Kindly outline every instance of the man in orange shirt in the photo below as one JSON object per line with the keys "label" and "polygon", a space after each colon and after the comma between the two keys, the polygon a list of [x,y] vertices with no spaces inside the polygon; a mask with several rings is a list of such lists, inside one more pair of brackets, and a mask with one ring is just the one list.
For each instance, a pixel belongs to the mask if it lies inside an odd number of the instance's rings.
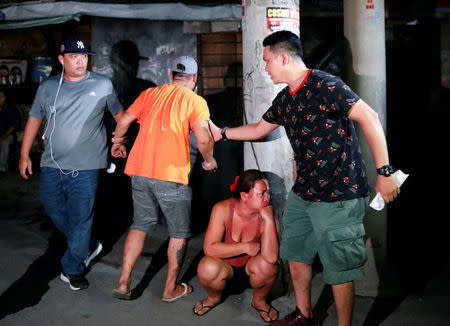
{"label": "man in orange shirt", "polygon": [[168,251],[168,269],[165,287],[162,296],[162,301],[171,302],[192,292],[192,287],[184,283],[178,284],[176,282],[185,254],[187,240],[190,236],[190,214],[192,193],[188,183],[188,175],[190,171],[189,138],[190,130],[194,131],[199,151],[205,161],[201,164],[205,170],[217,170],[217,164],[213,156],[214,141],[208,127],[209,111],[206,100],[192,91],[196,88],[198,67],[196,62],[192,57],[183,56],[176,59],[171,69],[172,82],[143,91],[127,111],[123,118],[117,122],[111,152],[114,157],[126,157],[126,150],[124,144],[124,137],[131,123],[137,119],[140,129],[127,161],[125,173],[131,175],[134,207],[134,220],[125,243],[122,270],[118,288],[113,291],[113,297],[126,300],[131,298],[131,272],[142,250],[147,231],[154,229],[158,221],[158,208],[160,208],[167,222],[170,237]]}

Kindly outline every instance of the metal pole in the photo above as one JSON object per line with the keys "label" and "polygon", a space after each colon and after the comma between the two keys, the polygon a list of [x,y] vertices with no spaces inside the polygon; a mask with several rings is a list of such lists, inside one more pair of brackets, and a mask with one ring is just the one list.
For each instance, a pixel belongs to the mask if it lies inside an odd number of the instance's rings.
{"label": "metal pole", "polygon": [[[243,61],[243,87],[244,109],[244,124],[259,122],[264,113],[270,106],[277,93],[286,85],[274,85],[265,71],[265,65],[263,59],[263,47],[262,42],[265,37],[276,30],[288,29],[299,35],[299,1],[265,0],[243,0],[242,11]],[[293,185],[292,162],[293,156],[291,146],[282,127],[277,129],[262,142],[244,142],[244,169],[255,168],[268,172],[274,210],[276,217],[280,217],[287,194]]]}

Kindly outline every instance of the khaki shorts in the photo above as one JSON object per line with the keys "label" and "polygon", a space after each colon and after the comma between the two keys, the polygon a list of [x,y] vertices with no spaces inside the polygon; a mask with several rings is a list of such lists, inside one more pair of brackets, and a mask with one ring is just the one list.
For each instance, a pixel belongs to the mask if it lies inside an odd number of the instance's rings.
{"label": "khaki shorts", "polygon": [[364,240],[365,231],[363,224],[363,217],[369,201],[368,197],[336,202],[312,202],[303,200],[294,193],[290,191],[282,219],[282,227],[280,249],[281,258],[291,261],[301,262],[307,264],[312,264],[317,253],[323,266],[324,281],[329,284],[338,284],[362,278],[364,274],[363,267],[367,259]]}

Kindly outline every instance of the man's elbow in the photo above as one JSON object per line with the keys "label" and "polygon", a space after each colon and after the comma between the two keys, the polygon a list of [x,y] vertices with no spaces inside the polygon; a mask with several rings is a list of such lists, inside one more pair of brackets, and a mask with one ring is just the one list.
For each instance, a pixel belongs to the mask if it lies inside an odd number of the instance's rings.
{"label": "man's elbow", "polygon": [[208,149],[214,146],[214,140],[211,134],[208,130],[201,130],[200,132],[196,132],[194,131],[197,142],[197,145],[199,149],[203,149],[201,148]]}
{"label": "man's elbow", "polygon": [[370,107],[368,111],[367,109],[367,113],[370,119],[375,120],[379,120],[379,115],[376,111],[371,108]]}
{"label": "man's elbow", "polygon": [[210,148],[214,143],[214,141],[212,137],[202,137],[201,139],[197,140],[199,149],[200,148]]}

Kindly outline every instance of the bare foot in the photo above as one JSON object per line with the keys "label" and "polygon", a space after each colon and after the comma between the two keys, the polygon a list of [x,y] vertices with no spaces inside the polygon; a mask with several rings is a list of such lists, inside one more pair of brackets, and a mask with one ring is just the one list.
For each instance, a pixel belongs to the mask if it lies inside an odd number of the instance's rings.
{"label": "bare foot", "polygon": [[128,293],[130,292],[131,284],[131,278],[128,280],[123,281],[119,280],[119,285],[116,289],[124,293]]}

